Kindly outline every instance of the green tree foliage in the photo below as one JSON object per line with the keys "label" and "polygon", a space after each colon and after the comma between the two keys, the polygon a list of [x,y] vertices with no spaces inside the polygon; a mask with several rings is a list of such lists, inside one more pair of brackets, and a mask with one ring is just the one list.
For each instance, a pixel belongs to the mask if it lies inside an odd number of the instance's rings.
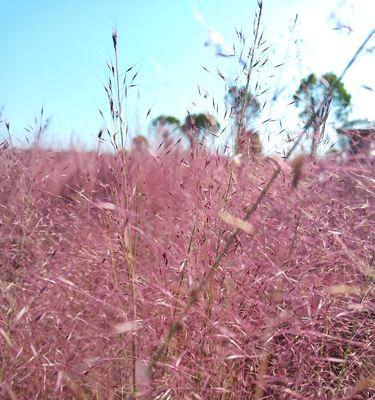
{"label": "green tree foliage", "polygon": [[320,106],[329,87],[334,88],[330,108],[333,115],[337,122],[342,123],[346,121],[351,107],[351,96],[347,91],[343,83],[338,81],[338,77],[333,73],[329,72],[319,78],[313,73],[312,73],[302,80],[298,89],[294,95],[295,105],[302,109],[300,116],[310,116],[315,114]]}
{"label": "green tree foliage", "polygon": [[208,113],[200,113],[198,114],[188,114],[185,119],[185,121],[181,128],[187,137],[190,143],[191,148],[195,147],[196,143],[203,140],[207,132],[217,132],[220,125],[216,119],[212,115]]}
{"label": "green tree foliage", "polygon": [[216,132],[220,125],[216,119],[211,115],[207,113],[200,113],[196,114],[188,114],[185,119],[183,125],[178,118],[168,115],[160,115],[152,121],[152,126],[156,128],[163,138],[165,140],[169,141],[173,131],[177,130],[177,131],[182,133],[189,141],[191,148],[195,148],[196,143],[203,140],[207,132]]}
{"label": "green tree foliage", "polygon": [[152,121],[152,125],[158,134],[163,140],[165,147],[172,143],[172,134],[176,129],[178,130],[182,127],[179,119],[173,116],[169,115],[160,115]]}
{"label": "green tree foliage", "polygon": [[226,96],[226,99],[231,107],[231,112],[235,119],[237,126],[239,125],[242,117],[241,127],[242,125],[246,130],[249,124],[255,120],[259,114],[260,110],[260,104],[253,94],[250,91],[246,92],[246,87],[238,87],[234,85],[230,87]]}
{"label": "green tree foliage", "polygon": [[[351,96],[347,91],[344,85],[334,73],[328,72],[323,75],[319,78],[312,73],[302,80],[294,96],[295,106],[301,109],[300,117],[313,117],[311,129],[312,127],[311,157],[315,157],[317,153],[318,147],[324,135],[324,130],[327,120],[331,121],[335,125],[337,123],[341,125],[347,121],[348,115],[351,108]],[[321,107],[326,95],[330,89],[333,93],[329,103]]]}
{"label": "green tree foliage", "polygon": [[179,119],[173,116],[167,115],[160,115],[152,121],[152,125],[154,126],[163,125],[168,125],[178,127],[180,126],[180,122]]}
{"label": "green tree foliage", "polygon": [[190,114],[186,116],[184,126],[189,127],[187,128],[192,128],[199,131],[204,130],[211,130],[215,131],[219,128],[220,124],[218,122],[213,116],[209,114],[200,113],[198,114]]}

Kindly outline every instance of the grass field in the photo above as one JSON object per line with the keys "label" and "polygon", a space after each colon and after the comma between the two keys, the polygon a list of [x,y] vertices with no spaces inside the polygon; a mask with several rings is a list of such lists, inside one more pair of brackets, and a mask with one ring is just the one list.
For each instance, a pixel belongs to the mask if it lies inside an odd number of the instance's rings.
{"label": "grass field", "polygon": [[[97,151],[69,150],[49,150],[40,143],[48,124],[36,118],[35,139],[24,149],[14,147],[8,121],[4,125],[5,138],[0,145],[0,399],[153,399],[157,400],[316,399],[375,399],[375,304],[374,289],[375,267],[375,202],[374,157],[357,143],[357,154],[334,152],[319,153],[335,88],[342,87],[342,79],[375,32],[367,37],[340,74],[330,83],[325,80],[319,102],[307,105],[299,133],[280,128],[287,136],[289,149],[284,156],[267,157],[261,150],[262,129],[273,117],[262,122],[259,135],[250,129],[251,120],[267,103],[259,100],[268,91],[258,84],[256,73],[268,62],[267,45],[262,32],[262,1],[259,1],[250,44],[239,30],[236,34],[244,46],[238,57],[240,74],[231,90],[224,74],[216,70],[232,97],[232,105],[225,104],[225,114],[234,126],[220,127],[213,115],[203,113],[180,124],[173,116],[163,116],[153,127],[156,136],[149,139],[162,141],[156,150],[140,135],[129,145],[130,139],[140,132],[130,132],[127,116],[128,94],[138,74],[131,66],[123,74],[119,65],[117,31],[112,32],[113,61],[108,62],[108,80],[104,86],[108,102],[108,114],[100,109],[104,128],[99,132]],[[203,136],[212,128],[233,144],[229,151],[216,151]],[[310,141],[313,136],[310,154],[298,154],[299,145]],[[103,140],[112,146],[109,152],[102,151]],[[220,108],[212,97],[213,109]],[[245,115],[253,106],[253,115]],[[302,84],[302,93],[309,97]]]}
{"label": "grass field", "polygon": [[374,166],[370,161],[354,159],[339,163],[333,155],[318,162],[284,163],[271,188],[247,222],[243,221],[244,212],[253,206],[279,162],[272,159],[243,160],[241,166],[227,158],[198,150],[193,154],[182,149],[161,150],[155,155],[141,151],[103,155],[75,151],[55,152],[35,148],[28,150],[3,150],[0,155],[1,242],[0,363],[1,397],[15,399],[53,398],[122,399],[133,398],[184,399],[289,399],[374,398],[374,345]]}

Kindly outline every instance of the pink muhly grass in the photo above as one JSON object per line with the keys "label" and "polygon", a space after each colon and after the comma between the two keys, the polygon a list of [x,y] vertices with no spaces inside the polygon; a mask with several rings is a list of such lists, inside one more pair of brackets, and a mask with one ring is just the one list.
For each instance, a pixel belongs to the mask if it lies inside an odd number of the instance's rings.
{"label": "pink muhly grass", "polygon": [[[116,182],[111,171],[121,168],[112,155],[97,157],[98,175],[92,187],[86,178],[94,159],[90,154],[69,152],[59,155],[35,150],[41,172],[29,177],[30,159],[22,151],[13,156],[3,152],[0,161],[7,169],[3,176],[1,229],[2,241],[1,314],[2,390],[5,395],[47,397],[125,398],[132,391],[131,336],[137,336],[136,385],[139,396],[158,396],[168,392],[174,398],[182,398],[187,394],[202,398],[341,398],[358,385],[368,384],[361,393],[369,393],[374,362],[373,333],[374,329],[373,262],[374,198],[373,165],[353,162],[342,164],[327,160],[315,164],[305,160],[303,178],[293,188],[293,174],[280,175],[250,220],[254,231],[235,238],[217,268],[195,299],[188,314],[183,311],[192,292],[215,260],[219,238],[222,246],[235,227],[218,217],[223,207],[234,216],[241,216],[244,208],[253,203],[270,176],[269,160],[243,165],[234,176],[229,194],[221,182],[230,174],[226,158],[202,153],[194,156],[178,151],[157,158],[144,153],[136,155],[141,169],[130,153],[127,160],[130,182],[137,177],[140,203],[138,211],[100,206],[100,202],[116,205]],[[116,223],[126,219],[129,232],[137,232],[136,264],[136,290],[137,320],[133,319],[130,282]],[[163,357],[159,359],[151,377],[146,367],[172,321],[178,321]],[[66,165],[77,167],[78,174],[68,177]],[[13,173],[19,177],[16,188],[9,178]],[[54,175],[47,174],[53,167]]]}
{"label": "pink muhly grass", "polygon": [[[374,321],[374,159],[354,157],[345,162],[328,157],[321,160],[299,158],[290,163],[289,159],[305,132],[297,140],[284,159],[253,157],[240,161],[209,152],[196,142],[189,153],[177,146],[159,149],[154,155],[149,152],[146,145],[125,150],[128,131],[121,92],[127,94],[126,74],[121,87],[118,60],[118,36],[113,31],[114,63],[108,63],[109,76],[106,88],[111,118],[107,132],[116,153],[105,155],[72,151],[57,153],[40,149],[37,143],[29,150],[2,149],[0,154],[1,206],[0,338],[1,342],[0,395],[12,398],[31,398],[126,399],[130,398],[289,399],[369,398],[373,396],[375,355],[373,343]],[[247,89],[257,47],[262,5],[260,0],[246,80]],[[330,100],[330,88],[322,105]],[[242,99],[242,115],[248,99]],[[242,118],[240,114],[238,134],[241,130]],[[312,125],[313,115],[304,130]]]}

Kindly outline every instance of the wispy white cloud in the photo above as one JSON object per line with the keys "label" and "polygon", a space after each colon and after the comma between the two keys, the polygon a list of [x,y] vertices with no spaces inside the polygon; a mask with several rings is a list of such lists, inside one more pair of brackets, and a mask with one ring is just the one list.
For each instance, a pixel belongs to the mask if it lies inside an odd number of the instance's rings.
{"label": "wispy white cloud", "polygon": [[[222,34],[218,31],[212,28],[207,22],[203,15],[195,8],[193,8],[192,13],[195,20],[206,30],[207,34],[207,38],[203,46],[210,47],[214,47],[216,51],[215,56],[226,57],[234,56],[232,48],[225,40]],[[245,61],[242,59],[240,59],[240,62],[243,66],[246,65]]]}

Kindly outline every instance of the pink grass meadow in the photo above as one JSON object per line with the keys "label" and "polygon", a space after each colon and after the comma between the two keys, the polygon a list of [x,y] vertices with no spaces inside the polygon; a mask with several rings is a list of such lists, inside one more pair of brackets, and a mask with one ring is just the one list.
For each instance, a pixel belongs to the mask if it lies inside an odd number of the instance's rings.
{"label": "pink grass meadow", "polygon": [[[264,200],[245,226],[240,224],[244,208],[253,203],[277,166],[270,159],[244,160],[239,167],[230,159],[198,150],[193,154],[177,149],[167,154],[161,150],[156,156],[135,151],[126,155],[127,179],[130,186],[137,181],[137,190],[129,194],[128,204],[138,203],[137,208],[125,206],[119,181],[114,178],[122,170],[117,156],[75,152],[56,153],[36,148],[28,151],[1,151],[1,217],[0,388],[1,398],[20,399],[118,399],[137,398],[170,399],[370,399],[374,394],[374,224],[374,164],[369,160],[336,161],[333,157],[314,163],[305,159],[298,183],[293,181],[293,168],[286,165]],[[230,234],[237,228],[241,230],[212,275],[210,269]],[[204,284],[191,301],[192,294],[205,276]],[[174,333],[166,340],[172,325]]]}
{"label": "pink grass meadow", "polygon": [[[0,149],[0,344],[0,398],[19,399],[297,399],[374,399],[375,376],[374,323],[374,201],[374,159],[360,155],[346,159],[334,154],[321,159],[299,157],[289,162],[292,149],[284,159],[249,156],[241,160],[211,152],[198,143],[193,127],[180,128],[191,142],[191,152],[170,138],[152,154],[140,136],[131,150],[124,151],[129,129],[124,111],[128,92],[138,74],[129,68],[122,79],[118,63],[118,36],[116,30],[112,34],[114,61],[108,63],[109,76],[105,89],[108,98],[110,117],[106,132],[114,151],[106,155],[75,150],[60,152],[44,150],[38,146],[41,127],[33,147],[19,151],[12,146]],[[243,68],[246,94],[253,79],[252,70],[260,62],[258,52],[264,44],[261,31],[262,1],[258,1],[248,68]],[[310,116],[303,134],[314,124],[315,133],[321,135],[315,117],[328,107],[334,88],[330,86],[316,114]],[[248,95],[244,95],[237,120],[237,138],[240,138]],[[341,80],[371,36],[374,30],[357,51],[340,76]]]}

